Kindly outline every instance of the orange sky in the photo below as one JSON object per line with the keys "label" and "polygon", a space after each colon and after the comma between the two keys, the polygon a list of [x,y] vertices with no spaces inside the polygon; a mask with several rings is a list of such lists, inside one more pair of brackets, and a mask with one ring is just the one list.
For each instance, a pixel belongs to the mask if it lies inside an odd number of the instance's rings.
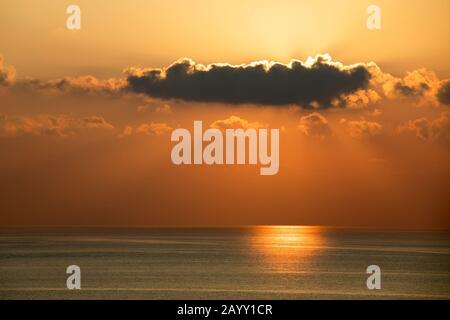
{"label": "orange sky", "polygon": [[[375,61],[388,71],[400,74],[422,67],[430,68],[444,78],[450,77],[450,68],[447,61],[450,54],[448,15],[450,4],[447,0],[403,0],[399,1],[383,0],[347,0],[341,1],[319,0],[244,0],[213,1],[207,0],[180,1],[134,0],[129,2],[104,0],[76,0],[82,11],[82,29],[78,32],[70,32],[65,29],[66,7],[74,1],[58,0],[3,0],[0,4],[0,51],[22,76],[55,77],[66,75],[95,74],[99,76],[116,76],[127,66],[163,67],[182,57],[189,57],[201,63],[226,62],[237,64],[264,59],[286,62],[294,58],[303,60],[312,55],[328,52],[337,60],[348,64],[357,61]],[[366,28],[366,9],[371,4],[378,4],[382,10],[382,30],[374,33]]]}
{"label": "orange sky", "polygon": [[[0,3],[0,174],[0,225],[224,225],[259,224],[356,226],[388,228],[450,228],[448,186],[450,175],[450,112],[448,103],[449,53],[449,1],[376,1],[382,11],[382,30],[369,32],[365,24],[368,1],[200,1],[77,1],[82,11],[82,28],[78,31],[65,30],[66,8],[71,2],[7,0]],[[279,61],[290,73],[289,60],[303,60],[324,53],[322,66],[335,68],[341,75],[359,66],[371,74],[369,83],[358,83],[358,89],[336,95],[318,89],[320,94],[332,96],[331,105],[321,104],[307,92],[299,93],[302,103],[258,103],[251,100],[232,102],[226,96],[202,95],[206,87],[200,87],[198,95],[177,92],[163,72],[158,80],[171,90],[168,98],[147,83],[140,93],[127,77],[133,75],[146,82],[145,68],[166,68],[182,57],[192,58],[197,64],[182,80],[194,84],[191,74],[202,70],[209,76],[209,63],[228,63],[233,71],[243,71],[234,65],[262,60]],[[260,176],[258,166],[174,166],[170,160],[170,131],[180,127],[192,130],[193,120],[202,120],[206,128],[218,120],[228,124],[233,119],[242,127],[280,128],[280,172],[274,176]],[[291,84],[274,82],[282,88]],[[222,82],[225,89],[234,83]],[[340,81],[332,84],[341,90]],[[253,89],[251,84],[239,89]]]}

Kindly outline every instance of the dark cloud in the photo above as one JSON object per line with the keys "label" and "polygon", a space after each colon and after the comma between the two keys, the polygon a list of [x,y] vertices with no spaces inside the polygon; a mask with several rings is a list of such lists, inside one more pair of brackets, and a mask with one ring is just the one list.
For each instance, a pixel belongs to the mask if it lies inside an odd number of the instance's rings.
{"label": "dark cloud", "polygon": [[450,81],[446,81],[443,86],[439,89],[437,97],[438,97],[439,102],[443,104],[450,105]]}
{"label": "dark cloud", "polygon": [[423,95],[424,92],[430,89],[430,86],[426,83],[421,83],[415,87],[399,83],[395,84],[395,89],[402,94],[406,96],[419,96]]}
{"label": "dark cloud", "polygon": [[200,65],[189,59],[180,60],[165,69],[131,70],[127,79],[129,91],[144,93],[150,96],[165,99],[178,99],[186,101],[207,102],[215,102],[235,104],[247,103],[269,105],[297,105],[305,107],[317,106],[322,108],[326,108],[332,105],[333,100],[341,100],[342,96],[367,87],[371,76],[366,66],[362,64],[347,66],[331,61],[330,56],[324,55],[311,59],[305,63],[294,59],[288,66],[280,63],[258,62],[236,66],[225,64]]}

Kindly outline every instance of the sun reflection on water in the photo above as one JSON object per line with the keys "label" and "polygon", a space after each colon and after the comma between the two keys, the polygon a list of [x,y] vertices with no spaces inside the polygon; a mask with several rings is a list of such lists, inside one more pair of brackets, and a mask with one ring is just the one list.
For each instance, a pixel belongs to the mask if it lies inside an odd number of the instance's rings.
{"label": "sun reflection on water", "polygon": [[262,226],[253,228],[254,232],[251,238],[251,244],[252,252],[263,268],[268,269],[272,272],[295,273],[303,272],[310,267],[314,257],[324,249],[325,241],[323,229],[319,227],[299,226]]}

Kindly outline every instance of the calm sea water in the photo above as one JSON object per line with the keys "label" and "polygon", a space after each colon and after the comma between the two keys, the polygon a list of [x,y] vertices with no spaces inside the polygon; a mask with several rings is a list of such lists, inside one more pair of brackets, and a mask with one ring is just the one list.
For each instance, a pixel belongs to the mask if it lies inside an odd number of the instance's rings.
{"label": "calm sea water", "polygon": [[[165,228],[125,229],[0,229],[0,299],[7,299],[268,299],[316,299],[320,298],[355,299],[419,299],[423,298],[450,299],[450,232],[371,231],[358,229],[339,229],[312,227],[243,227],[239,228],[169,229]],[[366,286],[366,267],[374,264],[380,266],[382,273],[382,290],[368,290]],[[67,265],[78,265],[81,269],[81,290],[66,290]]]}

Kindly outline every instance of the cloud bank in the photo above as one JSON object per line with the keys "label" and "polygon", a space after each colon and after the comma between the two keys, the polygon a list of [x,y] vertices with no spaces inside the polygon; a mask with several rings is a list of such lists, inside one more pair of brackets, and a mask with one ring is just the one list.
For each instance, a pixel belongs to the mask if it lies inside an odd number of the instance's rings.
{"label": "cloud bank", "polygon": [[[132,67],[125,70],[126,77],[99,79],[91,75],[73,77],[65,76],[57,79],[43,80],[28,77],[16,78],[15,67],[5,66],[3,58],[0,54],[0,87],[28,91],[61,94],[121,96],[136,94],[145,99],[179,100],[190,102],[200,102],[221,103],[231,105],[247,104],[277,106],[296,106],[312,109],[324,109],[332,107],[355,109],[362,109],[385,100],[407,99],[418,106],[429,106],[450,105],[450,80],[438,78],[434,72],[423,68],[409,72],[403,77],[396,77],[384,71],[373,62],[347,65],[332,60],[328,54],[308,58],[305,62],[294,60],[287,64],[265,61],[258,61],[240,65],[232,65],[225,63],[216,63],[205,66],[187,58],[182,59],[163,69],[149,68],[145,69]],[[169,108],[158,108],[157,112],[171,112]],[[147,106],[141,106],[139,111],[145,111]]]}

